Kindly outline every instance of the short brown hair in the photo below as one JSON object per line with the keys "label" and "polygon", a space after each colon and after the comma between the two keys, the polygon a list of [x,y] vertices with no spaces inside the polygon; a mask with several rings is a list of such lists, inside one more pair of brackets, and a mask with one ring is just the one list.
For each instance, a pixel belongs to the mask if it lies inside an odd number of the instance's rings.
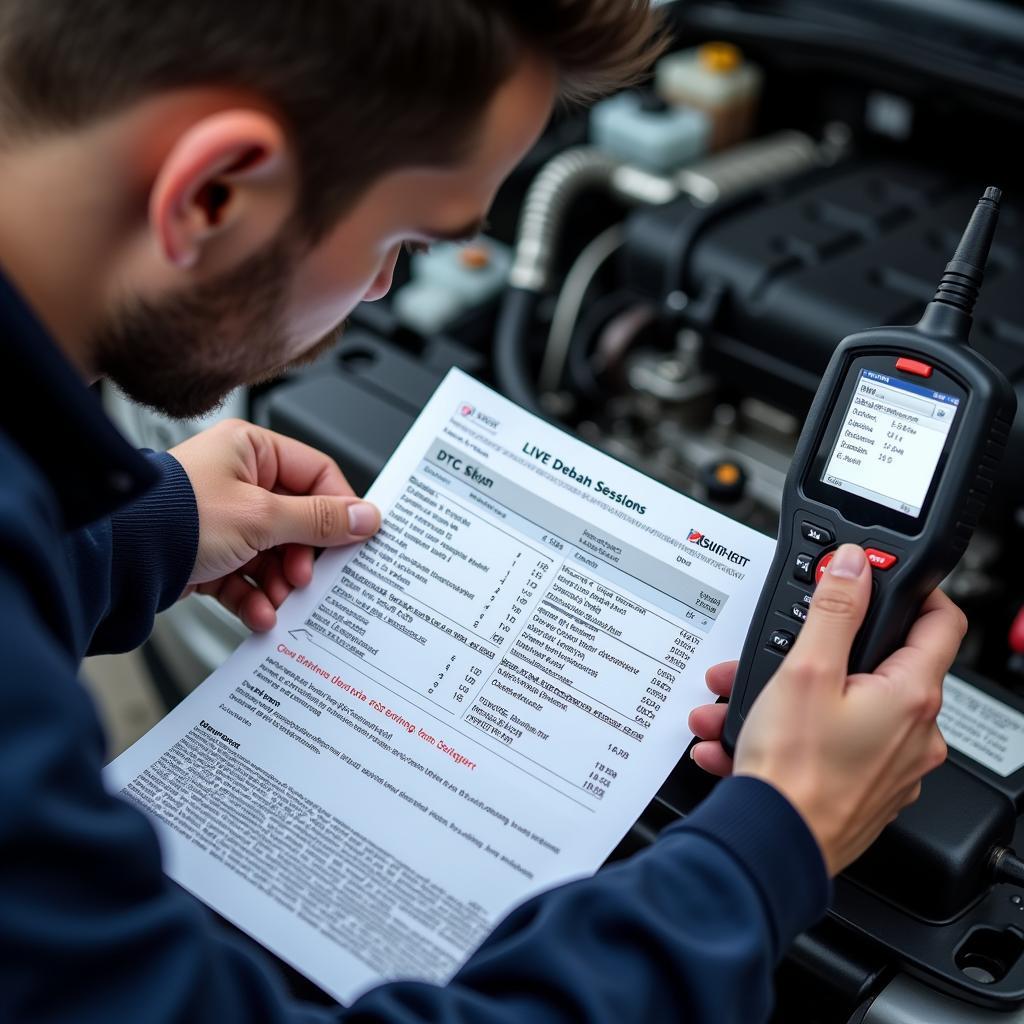
{"label": "short brown hair", "polygon": [[659,20],[649,0],[240,0],[0,0],[0,121],[7,136],[79,127],[157,92],[196,85],[222,84],[248,89],[272,102],[282,114],[297,146],[304,180],[301,216],[308,231],[318,235],[379,175],[404,164],[448,164],[463,152],[491,96],[515,69],[524,47],[552,59],[560,71],[565,97],[584,100],[635,82],[661,47]]}

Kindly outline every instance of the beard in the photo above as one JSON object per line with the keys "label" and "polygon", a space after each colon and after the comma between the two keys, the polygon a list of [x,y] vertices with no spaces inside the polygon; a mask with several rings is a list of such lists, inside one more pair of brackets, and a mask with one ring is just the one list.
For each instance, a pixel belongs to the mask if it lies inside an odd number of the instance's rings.
{"label": "beard", "polygon": [[92,338],[97,369],[132,399],[176,419],[199,417],[215,410],[238,386],[265,383],[292,369],[315,361],[337,342],[343,330],[342,324],[296,357],[288,358],[293,347],[284,329],[285,314],[293,270],[301,250],[299,244],[284,237],[218,279],[157,303],[134,301],[110,318]]}

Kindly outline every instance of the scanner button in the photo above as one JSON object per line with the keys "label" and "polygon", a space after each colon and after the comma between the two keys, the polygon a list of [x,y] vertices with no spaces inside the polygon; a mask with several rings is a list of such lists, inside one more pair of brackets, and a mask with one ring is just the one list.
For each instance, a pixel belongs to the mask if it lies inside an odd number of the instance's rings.
{"label": "scanner button", "polygon": [[931,377],[933,373],[933,368],[929,365],[922,362],[905,357],[900,357],[896,363],[896,370],[927,378]]}
{"label": "scanner button", "polygon": [[801,532],[801,536],[808,541],[823,546],[834,543],[834,537],[831,531],[823,527],[817,525],[811,522],[806,521],[802,523]]}
{"label": "scanner button", "polygon": [[898,556],[873,548],[868,548],[866,553],[869,563],[873,568],[882,571],[888,570],[898,562]]}
{"label": "scanner button", "polygon": [[813,579],[813,574],[814,556],[806,553],[801,553],[797,555],[794,565],[794,574],[796,579],[805,583],[810,583]]}
{"label": "scanner button", "polygon": [[814,578],[816,584],[820,584],[822,577],[835,556],[834,550],[824,555],[818,563],[815,571]]}
{"label": "scanner button", "polygon": [[808,608],[803,604],[798,604],[793,605],[790,613],[791,617],[801,623],[805,623],[807,621],[808,613]]}
{"label": "scanner button", "polygon": [[767,646],[771,649],[779,653],[784,654],[788,653],[794,642],[795,638],[793,634],[785,630],[774,630],[768,638]]}

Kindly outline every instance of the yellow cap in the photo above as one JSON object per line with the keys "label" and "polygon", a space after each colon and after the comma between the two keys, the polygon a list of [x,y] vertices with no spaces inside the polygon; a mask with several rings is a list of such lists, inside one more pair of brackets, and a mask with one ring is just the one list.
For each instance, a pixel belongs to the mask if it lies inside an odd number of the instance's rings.
{"label": "yellow cap", "polygon": [[491,262],[491,257],[487,248],[479,245],[471,245],[462,249],[459,255],[460,262],[466,269],[476,271],[482,270],[488,268]]}
{"label": "yellow cap", "polygon": [[737,484],[741,479],[741,472],[738,466],[733,463],[723,463],[716,467],[714,475],[717,483],[727,486],[732,486]]}
{"label": "yellow cap", "polygon": [[720,74],[732,72],[742,63],[742,55],[740,51],[735,45],[725,42],[711,42],[700,46],[698,53],[699,61],[706,70]]}

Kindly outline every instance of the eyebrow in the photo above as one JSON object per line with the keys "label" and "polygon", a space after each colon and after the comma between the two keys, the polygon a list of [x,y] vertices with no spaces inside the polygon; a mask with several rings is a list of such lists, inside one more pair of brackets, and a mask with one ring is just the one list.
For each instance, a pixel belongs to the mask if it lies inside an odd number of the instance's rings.
{"label": "eyebrow", "polygon": [[489,226],[486,217],[479,217],[465,226],[452,229],[422,229],[420,233],[426,237],[441,241],[463,242],[472,240],[485,231]]}

